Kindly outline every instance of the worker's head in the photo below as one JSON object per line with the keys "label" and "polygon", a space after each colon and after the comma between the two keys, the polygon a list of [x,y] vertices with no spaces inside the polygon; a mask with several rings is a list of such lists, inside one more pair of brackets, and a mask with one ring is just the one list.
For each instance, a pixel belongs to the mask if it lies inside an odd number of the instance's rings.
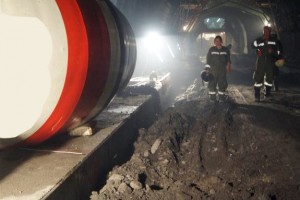
{"label": "worker's head", "polygon": [[223,43],[222,38],[222,37],[218,35],[218,36],[215,37],[214,42],[215,46],[220,47],[222,46],[222,41]]}
{"label": "worker's head", "polygon": [[264,38],[269,38],[271,33],[271,28],[268,26],[264,26],[263,29],[263,34]]}
{"label": "worker's head", "polygon": [[201,79],[205,82],[209,82],[213,80],[214,78],[214,76],[212,75],[213,74],[208,71],[204,70],[201,72]]}

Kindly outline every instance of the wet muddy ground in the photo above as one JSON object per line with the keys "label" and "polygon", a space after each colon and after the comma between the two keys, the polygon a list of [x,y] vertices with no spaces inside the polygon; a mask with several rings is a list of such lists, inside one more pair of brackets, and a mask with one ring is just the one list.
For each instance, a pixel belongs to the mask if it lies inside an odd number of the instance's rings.
{"label": "wet muddy ground", "polygon": [[299,74],[293,74],[293,79],[281,75],[282,84],[279,92],[273,94],[273,99],[258,103],[254,102],[250,70],[239,70],[237,65],[229,79],[228,97],[225,102],[215,103],[209,101],[206,88],[202,85],[195,84],[191,81],[177,98],[173,105],[164,111],[158,118],[152,126],[147,129],[141,128],[137,140],[134,145],[135,149],[130,159],[122,165],[114,167],[107,176],[106,185],[91,194],[90,200],[105,199],[134,199],[155,200],[159,199],[170,200],[202,199],[231,200],[249,199],[258,200],[295,200],[300,198],[300,109]]}

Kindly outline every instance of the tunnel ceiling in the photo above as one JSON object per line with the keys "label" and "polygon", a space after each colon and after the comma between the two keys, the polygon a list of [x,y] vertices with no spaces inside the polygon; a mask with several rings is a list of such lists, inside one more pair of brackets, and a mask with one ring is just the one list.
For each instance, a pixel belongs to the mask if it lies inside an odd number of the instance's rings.
{"label": "tunnel ceiling", "polygon": [[[179,4],[182,8],[191,9],[197,10],[197,15],[217,13],[225,16],[232,15],[231,10],[236,9],[243,13],[247,13],[251,15],[255,15],[262,19],[266,17],[271,23],[274,26],[281,31],[296,31],[300,30],[300,8],[298,0],[291,0],[287,1],[281,0],[200,0],[196,1],[188,0],[180,0]],[[230,7],[234,9],[232,9],[226,9]],[[192,13],[188,9],[187,12]],[[194,5],[192,6],[186,6],[188,5]],[[224,8],[222,9],[216,9],[218,8]],[[237,12],[233,13],[237,15]]]}
{"label": "tunnel ceiling", "polygon": [[200,14],[205,15],[215,15],[230,16],[235,15],[238,13],[242,13],[246,14],[255,15],[262,18],[265,18],[265,15],[263,11],[254,4],[248,4],[244,1],[218,1],[218,3],[214,4],[207,4],[206,6]]}
{"label": "tunnel ceiling", "polygon": [[[261,28],[265,22],[270,21],[270,18],[259,8],[253,4],[246,4],[245,1],[223,1],[219,0],[214,2],[208,2],[203,10],[197,14],[194,18],[190,20],[188,32],[197,32],[195,33],[205,32],[226,31],[224,32],[232,31],[230,32],[239,31],[239,28],[244,30],[242,31],[247,31],[245,27],[258,27],[250,30],[256,32],[261,32]],[[225,20],[225,24],[220,30],[212,28],[212,29],[208,28],[205,23],[204,19],[213,18],[213,17],[218,18],[222,18]]]}
{"label": "tunnel ceiling", "polygon": [[291,31],[300,30],[300,10],[298,0],[288,0],[290,1],[282,0],[110,0],[114,1],[117,6],[125,15],[133,26],[136,34],[138,35],[145,29],[149,27],[157,27],[174,33],[179,31],[186,22],[202,14],[221,12],[223,15],[227,14],[228,16],[233,13],[226,12],[225,8],[231,11],[234,9],[240,11],[233,14],[238,14],[238,18],[242,13],[250,15],[254,15],[260,18],[267,16],[270,20],[275,21],[275,24],[280,31]]}

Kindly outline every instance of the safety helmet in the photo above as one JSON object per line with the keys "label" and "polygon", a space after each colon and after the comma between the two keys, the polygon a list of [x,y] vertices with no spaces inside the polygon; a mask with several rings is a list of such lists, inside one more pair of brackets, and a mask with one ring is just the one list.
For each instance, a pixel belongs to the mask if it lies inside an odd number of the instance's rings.
{"label": "safety helmet", "polygon": [[214,76],[209,72],[205,70],[204,69],[201,73],[201,77],[204,82],[208,82],[214,79]]}
{"label": "safety helmet", "polygon": [[209,64],[205,64],[204,69],[210,69],[210,65]]}
{"label": "safety helmet", "polygon": [[275,62],[275,66],[280,67],[284,67],[285,64],[285,60],[283,59],[279,59]]}

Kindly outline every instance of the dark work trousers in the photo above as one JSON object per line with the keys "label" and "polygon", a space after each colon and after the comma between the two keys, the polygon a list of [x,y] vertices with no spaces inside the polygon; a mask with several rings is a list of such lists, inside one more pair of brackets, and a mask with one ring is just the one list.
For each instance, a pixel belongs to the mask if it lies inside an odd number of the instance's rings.
{"label": "dark work trousers", "polygon": [[[257,59],[256,69],[255,70],[253,80],[254,78],[255,83],[260,84],[260,83],[263,84],[270,86],[272,86],[274,75],[274,63],[273,59],[270,59],[262,57]],[[264,79],[265,77],[265,81],[264,83]]]}
{"label": "dark work trousers", "polygon": [[[213,80],[209,82],[208,87],[209,90],[212,94],[213,92],[217,93],[224,94],[228,86],[226,74],[226,66],[211,66],[211,73],[213,74],[214,78]],[[218,91],[217,89],[218,86]]]}
{"label": "dark work trousers", "polygon": [[259,98],[260,87],[261,88],[264,84],[265,88],[265,92],[266,90],[265,96],[269,96],[271,91],[272,86],[274,77],[274,59],[267,56],[260,56],[262,57],[258,57],[256,67],[256,69],[254,73],[253,78],[255,82],[254,86],[255,90],[255,98]]}

